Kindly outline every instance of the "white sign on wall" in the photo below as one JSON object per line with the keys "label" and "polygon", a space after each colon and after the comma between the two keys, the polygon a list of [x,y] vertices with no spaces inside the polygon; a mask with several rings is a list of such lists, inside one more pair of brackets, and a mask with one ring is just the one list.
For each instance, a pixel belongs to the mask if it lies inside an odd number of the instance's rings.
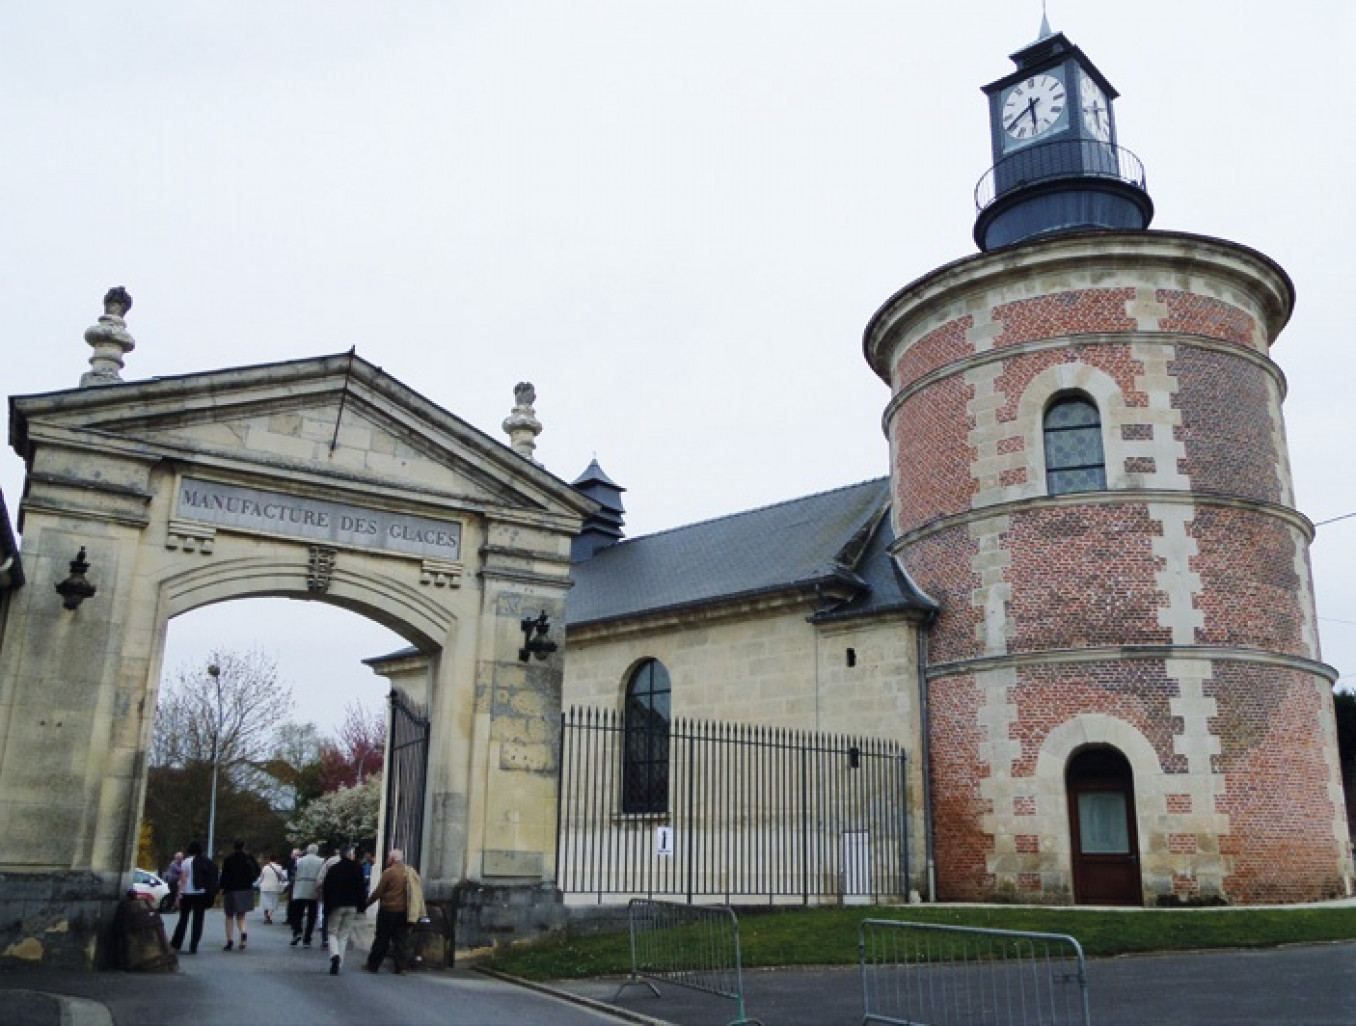
{"label": "white sign on wall", "polygon": [[674,853],[673,844],[673,831],[671,827],[659,825],[656,829],[656,855],[663,857],[672,857]]}
{"label": "white sign on wall", "polygon": [[179,485],[176,515],[181,518],[239,530],[279,535],[327,544],[454,560],[460,558],[461,524],[245,487],[186,478]]}

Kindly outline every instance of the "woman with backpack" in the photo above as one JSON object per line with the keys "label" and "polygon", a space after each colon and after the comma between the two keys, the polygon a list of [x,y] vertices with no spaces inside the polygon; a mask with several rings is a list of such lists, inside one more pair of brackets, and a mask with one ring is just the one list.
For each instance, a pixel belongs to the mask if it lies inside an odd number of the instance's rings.
{"label": "woman with backpack", "polygon": [[195,840],[186,847],[181,880],[179,917],[170,945],[176,951],[180,951],[191,916],[192,922],[189,938],[189,954],[196,954],[201,937],[205,913],[214,900],[219,878],[217,868],[211,858],[203,854],[201,844]]}

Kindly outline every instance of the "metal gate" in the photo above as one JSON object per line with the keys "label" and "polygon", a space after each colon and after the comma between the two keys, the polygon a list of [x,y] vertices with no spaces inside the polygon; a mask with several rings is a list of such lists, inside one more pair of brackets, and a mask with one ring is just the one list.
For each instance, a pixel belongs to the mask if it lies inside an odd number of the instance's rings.
{"label": "metal gate", "polygon": [[386,774],[386,798],[384,831],[385,849],[401,848],[407,863],[419,869],[424,817],[430,724],[426,708],[393,687],[390,693],[390,724]]}
{"label": "metal gate", "polygon": [[675,719],[667,734],[666,794],[660,812],[624,813],[626,730],[624,716],[613,711],[575,708],[562,715],[557,860],[557,883],[566,894],[682,896],[690,903],[699,897],[797,899],[807,904],[813,898],[880,900],[907,896],[909,872],[906,801],[906,754],[894,741],[742,725]]}

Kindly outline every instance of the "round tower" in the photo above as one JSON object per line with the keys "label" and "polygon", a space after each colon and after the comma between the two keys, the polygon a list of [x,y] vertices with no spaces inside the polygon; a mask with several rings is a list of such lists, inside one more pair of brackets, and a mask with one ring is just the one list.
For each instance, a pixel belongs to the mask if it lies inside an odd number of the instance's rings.
{"label": "round tower", "polygon": [[[928,712],[936,897],[946,900],[1124,903],[1305,901],[1351,893],[1352,875],[1331,699],[1335,671],[1320,661],[1308,551],[1313,525],[1295,510],[1281,412],[1285,382],[1268,351],[1293,309],[1294,289],[1282,268],[1254,250],[1212,237],[1045,222],[1028,207],[1020,241],[942,267],[899,292],[874,316],[865,333],[866,359],[893,391],[884,419],[890,443],[896,558],[942,609],[926,640],[925,705]],[[1026,79],[997,84],[995,117],[1017,110],[1055,135],[1081,122],[1078,73],[1109,95],[1080,52],[1077,62],[1049,75],[1067,99],[1052,119],[1039,116],[1059,90],[1038,81],[1033,105],[1002,98]],[[1057,201],[1040,205],[1054,219],[1079,205]],[[1086,175],[1070,174],[1070,189],[1084,189]]]}

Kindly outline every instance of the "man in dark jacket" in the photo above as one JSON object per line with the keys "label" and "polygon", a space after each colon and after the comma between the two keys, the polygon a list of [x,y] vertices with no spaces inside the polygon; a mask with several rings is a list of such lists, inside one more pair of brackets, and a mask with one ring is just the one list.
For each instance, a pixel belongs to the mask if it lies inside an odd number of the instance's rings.
{"label": "man in dark jacket", "polygon": [[361,867],[355,860],[355,851],[350,845],[341,850],[339,861],[329,868],[325,874],[322,885],[324,917],[328,933],[327,941],[330,952],[330,974],[338,975],[352,929],[359,913],[365,906],[366,890]]}

